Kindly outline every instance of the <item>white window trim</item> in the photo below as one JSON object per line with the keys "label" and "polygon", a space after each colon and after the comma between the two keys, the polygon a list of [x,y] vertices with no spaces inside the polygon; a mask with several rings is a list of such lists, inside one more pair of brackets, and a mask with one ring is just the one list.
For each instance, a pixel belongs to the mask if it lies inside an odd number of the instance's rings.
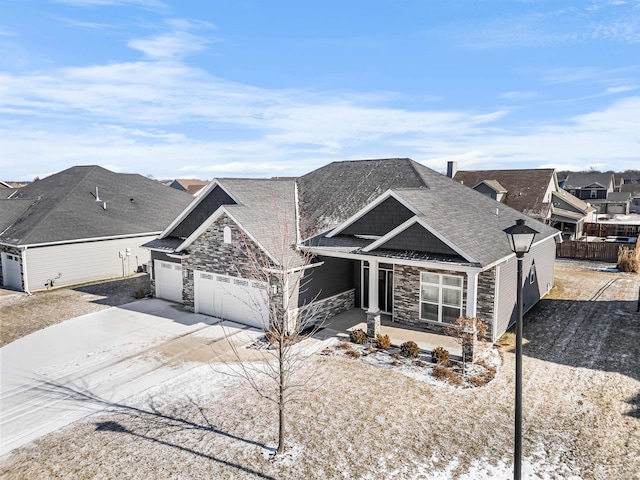
{"label": "white window trim", "polygon": [[[460,295],[459,316],[462,316],[464,300],[464,277],[458,275],[442,274],[426,271],[428,272],[420,272],[420,298],[418,308],[419,319],[423,321],[442,323],[450,324],[447,322],[443,322],[442,318],[443,306],[451,308],[456,308],[453,306],[444,304],[442,300],[443,294],[443,288],[451,289],[460,291]],[[439,289],[438,296],[438,321],[424,318],[421,315],[423,303],[435,305],[437,303],[430,301],[422,300],[422,284],[433,286],[437,284],[422,281],[422,274],[425,274],[438,276],[439,282],[437,285]],[[460,286],[447,285],[443,285],[443,278],[446,277],[455,278],[460,280]]]}
{"label": "white window trim", "polygon": [[591,189],[590,192],[590,198],[597,198],[597,190],[595,189]]}

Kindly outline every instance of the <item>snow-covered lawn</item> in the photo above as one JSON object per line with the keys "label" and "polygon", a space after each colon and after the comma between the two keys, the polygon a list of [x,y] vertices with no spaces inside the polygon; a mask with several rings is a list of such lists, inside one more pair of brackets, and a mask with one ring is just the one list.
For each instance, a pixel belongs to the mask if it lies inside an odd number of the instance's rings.
{"label": "snow-covered lawn", "polygon": [[[275,408],[259,399],[241,380],[224,374],[229,366],[206,363],[134,397],[14,451],[0,466],[2,478],[136,478],[419,479],[503,479],[511,477],[513,422],[513,353],[509,345],[501,346],[503,362],[493,382],[478,388],[461,388],[422,380],[397,369],[339,355],[314,355],[308,367],[315,372],[303,401],[290,409],[288,432],[290,455],[274,462],[269,456],[277,435]],[[556,290],[526,317],[524,358],[524,478],[539,479],[640,479],[640,314],[635,312],[640,276],[600,271],[572,262],[559,262]],[[92,402],[91,393],[78,389],[78,402]]]}

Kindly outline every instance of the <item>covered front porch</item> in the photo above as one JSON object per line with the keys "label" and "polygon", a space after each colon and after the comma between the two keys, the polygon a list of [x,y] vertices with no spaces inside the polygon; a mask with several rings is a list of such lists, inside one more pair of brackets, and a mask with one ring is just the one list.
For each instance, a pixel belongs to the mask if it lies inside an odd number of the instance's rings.
{"label": "covered front porch", "polygon": [[[458,359],[462,357],[461,345],[452,337],[424,331],[418,328],[393,322],[390,315],[381,314],[379,334],[388,335],[392,344],[398,346],[411,339],[424,351],[431,352],[435,347],[439,346],[448,350],[453,358]],[[357,329],[367,330],[367,312],[360,308],[353,308],[327,320],[322,329],[316,335],[325,338],[336,337],[348,341],[350,332]]]}

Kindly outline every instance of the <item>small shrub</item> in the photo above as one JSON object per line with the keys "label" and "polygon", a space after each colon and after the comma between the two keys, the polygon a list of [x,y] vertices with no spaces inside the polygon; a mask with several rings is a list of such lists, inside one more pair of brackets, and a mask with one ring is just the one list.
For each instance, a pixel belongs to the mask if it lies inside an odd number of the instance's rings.
{"label": "small shrub", "polygon": [[349,350],[353,349],[352,348],[351,344],[345,341],[340,341],[336,347],[336,349]]}
{"label": "small shrub", "polygon": [[420,360],[415,360],[414,363],[417,367],[421,367],[422,368],[426,366],[427,364],[424,362]]}
{"label": "small shrub", "polygon": [[433,375],[436,379],[446,381],[455,385],[462,385],[463,382],[461,377],[449,368],[443,365],[439,364],[434,367],[433,371]]}
{"label": "small shrub", "polygon": [[324,349],[320,352],[321,354],[322,355],[330,355],[334,352],[331,349],[327,348],[328,349]]}
{"label": "small shrub", "polygon": [[378,334],[377,336],[376,334],[376,345],[378,349],[385,350],[389,349],[391,347],[391,343],[388,335],[382,335]]}
{"label": "small shrub", "polygon": [[438,346],[431,353],[432,362],[440,364],[447,364],[450,359],[450,352],[442,347]]}
{"label": "small shrub", "polygon": [[392,367],[393,366],[397,367],[402,365],[402,363],[396,360],[395,359],[392,363]]}
{"label": "small shrub", "polygon": [[417,344],[413,341],[405,341],[400,347],[400,351],[403,356],[410,358],[416,358],[419,356],[420,350]]}
{"label": "small shrub", "polygon": [[366,349],[367,352],[370,353],[374,353],[376,350],[373,346],[369,345]]}
{"label": "small shrub", "polygon": [[400,360],[402,358],[400,354],[398,353],[393,353],[391,356],[392,359],[396,361]]}
{"label": "small shrub", "polygon": [[350,341],[357,344],[363,344],[367,343],[367,337],[366,332],[365,332],[361,329],[357,329],[350,332]]}
{"label": "small shrub", "polygon": [[346,355],[355,359],[359,358],[361,355],[359,351],[351,349],[345,351],[345,355]]}
{"label": "small shrub", "polygon": [[485,380],[483,377],[479,377],[476,376],[472,377],[471,377],[468,379],[471,384],[476,387],[479,387],[485,385]]}

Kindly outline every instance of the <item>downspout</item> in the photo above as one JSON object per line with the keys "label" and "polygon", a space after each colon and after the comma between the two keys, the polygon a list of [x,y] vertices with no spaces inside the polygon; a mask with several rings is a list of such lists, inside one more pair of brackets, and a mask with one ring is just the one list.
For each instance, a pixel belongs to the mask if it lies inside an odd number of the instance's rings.
{"label": "downspout", "polygon": [[25,287],[24,290],[27,295],[32,296],[33,294],[29,291],[28,286],[27,263],[26,253],[27,247],[23,247],[21,252],[22,264],[22,272],[24,284]]}

